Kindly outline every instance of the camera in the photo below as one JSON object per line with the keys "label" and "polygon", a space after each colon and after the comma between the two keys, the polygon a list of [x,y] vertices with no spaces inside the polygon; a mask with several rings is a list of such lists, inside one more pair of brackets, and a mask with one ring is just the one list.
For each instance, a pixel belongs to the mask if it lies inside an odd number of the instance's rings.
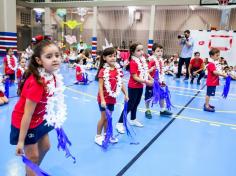
{"label": "camera", "polygon": [[178,39],[184,39],[185,37],[185,35],[178,35]]}

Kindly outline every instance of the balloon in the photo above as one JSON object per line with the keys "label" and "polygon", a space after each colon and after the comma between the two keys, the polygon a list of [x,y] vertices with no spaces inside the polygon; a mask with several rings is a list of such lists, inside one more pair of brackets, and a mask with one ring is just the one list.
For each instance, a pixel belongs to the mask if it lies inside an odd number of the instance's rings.
{"label": "balloon", "polygon": [[83,29],[83,23],[78,22],[75,20],[71,20],[61,23],[67,25],[70,29],[74,29],[78,26],[80,26],[80,30],[82,33]]}
{"label": "balloon", "polygon": [[59,17],[63,18],[67,13],[66,9],[57,9],[56,13]]}
{"label": "balloon", "polygon": [[65,35],[66,41],[66,42],[70,44],[70,45],[77,42],[76,37],[77,36],[72,35],[74,36],[69,35]]}

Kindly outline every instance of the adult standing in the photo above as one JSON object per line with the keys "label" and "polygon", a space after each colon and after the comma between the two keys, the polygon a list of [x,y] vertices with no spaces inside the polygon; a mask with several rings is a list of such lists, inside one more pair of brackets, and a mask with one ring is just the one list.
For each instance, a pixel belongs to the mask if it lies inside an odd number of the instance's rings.
{"label": "adult standing", "polygon": [[186,68],[186,75],[184,80],[188,80],[189,78],[189,64],[192,56],[193,50],[194,41],[192,37],[190,35],[190,30],[185,30],[184,33],[184,35],[180,35],[178,36],[179,42],[180,46],[181,44],[182,49],[179,60],[178,68],[178,72],[176,76],[176,78],[180,78],[181,73],[182,71],[182,67],[185,62]]}

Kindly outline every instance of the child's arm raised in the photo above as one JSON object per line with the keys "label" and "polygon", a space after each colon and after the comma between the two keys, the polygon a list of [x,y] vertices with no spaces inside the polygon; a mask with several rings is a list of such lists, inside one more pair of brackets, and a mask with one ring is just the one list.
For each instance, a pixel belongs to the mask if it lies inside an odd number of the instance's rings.
{"label": "child's arm raised", "polygon": [[24,152],[23,153],[24,143],[27,132],[28,131],[32,116],[35,110],[37,103],[31,100],[27,99],[26,100],[26,101],[24,109],[24,114],[22,118],[19,137],[18,143],[16,147],[16,155],[22,155]]}
{"label": "child's arm raised", "polygon": [[106,106],[106,104],[104,96],[104,92],[103,88],[104,82],[103,78],[99,78],[99,95],[101,99],[101,106],[105,108]]}

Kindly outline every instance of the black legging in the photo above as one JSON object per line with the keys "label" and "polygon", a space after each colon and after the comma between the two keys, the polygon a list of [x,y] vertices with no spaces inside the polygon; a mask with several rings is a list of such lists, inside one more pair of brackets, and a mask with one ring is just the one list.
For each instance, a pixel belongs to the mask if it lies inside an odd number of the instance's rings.
{"label": "black legging", "polygon": [[178,66],[178,72],[176,76],[178,78],[180,78],[180,76],[182,72],[182,67],[185,62],[186,70],[186,76],[184,77],[189,78],[189,72],[188,68],[189,70],[189,66],[191,58],[192,57],[188,58],[181,58],[180,56]]}
{"label": "black legging", "polygon": [[[128,114],[131,110],[131,120],[135,120],[136,118],[136,116],[137,108],[141,100],[143,91],[143,88],[129,88],[128,86],[128,93],[129,99],[128,103],[127,112]],[[121,123],[123,123],[123,110],[122,113],[120,117],[118,122]]]}
{"label": "black legging", "polygon": [[[199,74],[197,81],[200,81],[205,75],[205,71],[203,70],[197,73]],[[193,68],[190,70],[191,74],[192,76],[193,74],[193,72],[198,70],[201,68]],[[194,77],[191,78],[194,80]]]}

